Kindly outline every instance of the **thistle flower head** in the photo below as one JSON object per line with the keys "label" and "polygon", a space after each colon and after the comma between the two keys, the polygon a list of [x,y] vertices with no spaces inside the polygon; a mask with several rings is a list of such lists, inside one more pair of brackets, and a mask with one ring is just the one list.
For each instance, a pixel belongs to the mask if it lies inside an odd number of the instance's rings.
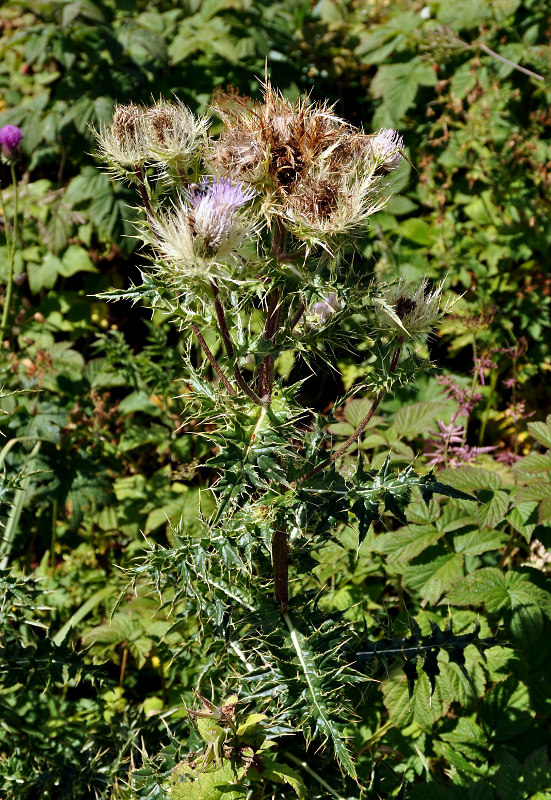
{"label": "thistle flower head", "polygon": [[377,324],[378,328],[398,338],[408,337],[417,338],[430,332],[442,316],[451,308],[452,302],[447,301],[442,308],[442,297],[443,281],[432,289],[428,280],[425,276],[420,283],[408,282],[402,279],[388,289],[377,301]]}
{"label": "thistle flower head", "polygon": [[239,213],[241,208],[255,196],[254,189],[242,187],[239,183],[224,179],[205,179],[202,183],[189,186],[169,213],[163,214],[155,221],[150,239],[172,276],[184,281],[188,279],[215,277],[231,279],[240,265],[239,254],[241,249],[257,230],[254,219],[249,215]]}
{"label": "thistle flower head", "polygon": [[375,174],[376,163],[366,158],[357,159],[351,170],[333,171],[325,171],[317,175],[308,175],[299,183],[286,203],[284,214],[287,225],[297,237],[310,245],[320,244],[328,250],[328,243],[333,237],[360,230],[364,227],[369,217],[384,206],[388,199],[380,194],[380,181]]}
{"label": "thistle flower head", "polygon": [[16,125],[7,124],[0,129],[0,155],[3,161],[8,164],[13,164],[19,157],[21,150],[21,145],[23,138],[23,133]]}
{"label": "thistle flower head", "polygon": [[306,311],[306,318],[313,318],[318,321],[325,323],[334,312],[341,310],[342,306],[341,302],[335,292],[331,292],[323,298],[323,299],[312,304]]}
{"label": "thistle flower head", "polygon": [[102,127],[99,133],[95,132],[99,147],[99,154],[108,164],[113,174],[119,177],[126,178],[147,161],[149,153],[147,115],[146,109],[131,103],[126,105],[116,105],[111,125]]}
{"label": "thistle flower head", "polygon": [[398,167],[402,159],[403,139],[397,132],[392,129],[381,129],[378,133],[371,137],[369,142],[371,150],[372,158],[377,162],[377,169],[385,173],[389,173]]}
{"label": "thistle flower head", "polygon": [[291,103],[267,83],[264,87],[264,102],[247,105],[244,101],[227,111],[219,104],[216,109],[226,124],[226,129],[214,146],[209,160],[216,174],[236,177],[253,182],[264,182],[280,201],[284,200],[307,170],[323,158],[323,154],[338,142],[346,125],[324,104],[308,104],[307,98]]}
{"label": "thistle flower head", "polygon": [[212,249],[218,249],[231,237],[235,219],[235,212],[251,200],[256,195],[256,191],[250,187],[245,188],[238,182],[223,178],[203,181],[200,185],[193,185],[183,192],[191,207],[191,215],[194,232],[202,239],[206,246]]}
{"label": "thistle flower head", "polygon": [[188,168],[205,143],[208,126],[208,121],[206,117],[197,117],[181,102],[168,102],[161,99],[145,112],[146,140],[150,160],[169,171],[176,171]]}
{"label": "thistle flower head", "polygon": [[292,103],[266,83],[263,103],[247,103],[240,98],[227,109],[219,104],[216,109],[226,124],[226,129],[212,147],[208,160],[214,174],[238,178],[262,187],[262,210],[265,216],[278,215],[297,237],[309,246],[320,244],[328,249],[329,238],[360,228],[369,216],[384,205],[385,175],[399,164],[402,139],[393,131],[381,131],[373,136],[365,135],[335,115],[327,104],[309,103],[307,97]]}

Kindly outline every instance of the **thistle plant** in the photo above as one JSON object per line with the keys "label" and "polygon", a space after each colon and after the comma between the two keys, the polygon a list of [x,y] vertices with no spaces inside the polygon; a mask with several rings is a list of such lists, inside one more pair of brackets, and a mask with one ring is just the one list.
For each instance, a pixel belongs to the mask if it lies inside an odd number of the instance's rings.
{"label": "thistle plant", "polygon": [[[183,526],[173,531],[169,547],[147,540],[146,553],[131,573],[134,587],[150,584],[175,610],[185,603],[187,615],[176,617],[173,629],[182,632],[182,652],[201,660],[203,681],[217,687],[196,717],[213,721],[198,727],[203,749],[178,765],[164,786],[171,798],[265,797],[262,787],[280,783],[289,796],[340,796],[318,764],[341,766],[340,789],[355,797],[356,769],[344,737],[361,704],[366,680],[399,656],[413,686],[417,660],[423,660],[433,686],[439,671],[435,654],[441,649],[464,666],[463,648],[473,643],[482,650],[492,643],[470,634],[456,637],[452,629],[425,638],[413,623],[407,642],[395,637],[376,644],[365,627],[361,609],[344,614],[324,606],[324,587],[315,568],[345,526],[356,530],[358,548],[374,522],[405,521],[405,508],[414,496],[428,503],[435,493],[471,498],[410,467],[397,475],[387,460],[380,470],[371,469],[360,456],[345,460],[385,397],[395,386],[409,384],[428,365],[417,350],[450,305],[442,300],[443,285],[431,287],[426,279],[415,285],[401,279],[389,288],[379,283],[355,250],[370,217],[384,207],[391,193],[391,177],[403,158],[403,138],[391,129],[368,134],[336,116],[331,107],[304,99],[291,103],[266,82],[260,103],[237,96],[220,96],[212,109],[224,126],[219,136],[210,136],[208,118],[196,118],[178,102],[159,101],[153,107],[117,106],[112,124],[98,133],[99,149],[113,175],[136,186],[141,212],[138,229],[150,257],[141,284],[106,296],[139,301],[167,317],[190,342],[181,371],[187,408],[183,423],[211,439],[214,453],[203,469],[216,510],[202,520],[202,536],[189,536]],[[372,342],[365,374],[326,416],[304,406],[302,392],[305,381],[334,366],[335,352]],[[370,394],[373,403],[346,442],[334,450],[326,427],[351,396]],[[296,379],[285,379],[280,361],[291,352],[297,360]],[[304,749],[315,740],[315,755],[298,775]],[[234,703],[247,704],[249,717],[240,724]],[[292,744],[281,750],[284,734],[293,735]],[[231,703],[223,704],[223,696],[236,693]]]}

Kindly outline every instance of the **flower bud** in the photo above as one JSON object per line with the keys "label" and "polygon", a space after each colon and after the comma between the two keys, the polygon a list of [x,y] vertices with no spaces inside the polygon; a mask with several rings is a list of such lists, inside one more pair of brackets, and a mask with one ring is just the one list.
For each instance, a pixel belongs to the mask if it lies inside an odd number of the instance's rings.
{"label": "flower bud", "polygon": [[417,284],[400,279],[395,285],[390,287],[375,301],[378,306],[377,313],[377,327],[388,334],[400,338],[408,337],[415,338],[431,332],[438,321],[452,307],[453,303],[448,301],[442,308],[442,283],[431,289],[428,279],[424,278]]}
{"label": "flower bud", "polygon": [[7,124],[0,129],[0,152],[3,163],[11,164],[15,163],[19,158],[21,151],[21,145],[23,138],[23,133],[16,125]]}

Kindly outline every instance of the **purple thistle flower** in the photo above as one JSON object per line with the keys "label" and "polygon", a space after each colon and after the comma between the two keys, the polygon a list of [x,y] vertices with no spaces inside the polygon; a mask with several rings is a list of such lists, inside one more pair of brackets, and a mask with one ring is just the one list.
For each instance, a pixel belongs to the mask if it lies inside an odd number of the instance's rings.
{"label": "purple thistle flower", "polygon": [[255,197],[256,191],[251,187],[244,187],[240,182],[225,178],[219,179],[205,179],[199,184],[193,184],[183,191],[193,210],[193,226],[195,231],[209,247],[215,249],[228,239],[231,233],[235,212]]}
{"label": "purple thistle flower", "polygon": [[330,292],[323,300],[316,302],[307,310],[307,314],[316,315],[322,322],[326,322],[332,313],[341,309],[341,303],[335,292]]}
{"label": "purple thistle flower", "polygon": [[14,163],[20,155],[21,143],[23,139],[23,132],[16,126],[8,124],[0,128],[0,146],[2,159],[7,163]]}

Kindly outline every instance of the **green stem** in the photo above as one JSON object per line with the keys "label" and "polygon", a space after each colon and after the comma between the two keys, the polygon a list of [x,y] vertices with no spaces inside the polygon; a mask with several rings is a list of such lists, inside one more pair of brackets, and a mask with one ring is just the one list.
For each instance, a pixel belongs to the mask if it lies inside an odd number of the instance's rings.
{"label": "green stem", "polygon": [[8,277],[6,287],[6,292],[0,330],[0,344],[4,339],[9,313],[13,288],[13,279],[15,255],[17,243],[18,231],[18,189],[15,165],[11,163],[11,170],[14,199],[13,229],[11,237],[11,246],[7,235],[8,245]]}
{"label": "green stem", "polygon": [[193,323],[192,330],[196,337],[208,360],[231,396],[235,396],[237,393],[223,372],[207,344],[206,343],[197,325]]}
{"label": "green stem", "polygon": [[334,797],[338,800],[344,800],[346,799],[339,794],[316,772],[309,766],[307,762],[300,759],[290,752],[284,750],[280,752],[284,758],[288,759],[299,766],[322,786]]}
{"label": "green stem", "polygon": [[274,573],[274,596],[277,604],[282,612],[287,611],[289,596],[289,583],[288,572],[289,548],[287,534],[285,530],[278,529],[274,532],[272,542],[272,557]]}
{"label": "green stem", "polygon": [[234,370],[234,379],[241,390],[257,405],[265,405],[262,400],[248,385],[244,379],[240,369],[235,360],[233,344],[230,336],[224,309],[219,298],[219,290],[217,285],[213,282],[211,286],[213,292],[215,311],[221,336],[224,344],[228,359],[233,362]]}
{"label": "green stem", "polygon": [[52,526],[51,533],[50,556],[50,562],[52,571],[54,571],[56,563],[55,554],[55,548],[57,537],[57,525],[58,503],[58,499],[54,497],[52,507]]}
{"label": "green stem", "polygon": [[520,72],[541,81],[545,80],[543,76],[519,65],[494,51],[485,44],[481,42],[477,42],[476,45],[485,53]]}

